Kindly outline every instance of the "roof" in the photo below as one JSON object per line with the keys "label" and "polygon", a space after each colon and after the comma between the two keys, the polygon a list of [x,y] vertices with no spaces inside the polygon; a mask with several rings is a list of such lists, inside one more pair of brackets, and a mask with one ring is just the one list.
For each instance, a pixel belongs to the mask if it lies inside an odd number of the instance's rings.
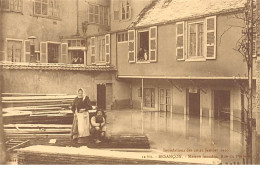
{"label": "roof", "polygon": [[14,69],[37,70],[62,70],[83,71],[116,71],[116,69],[114,66],[106,65],[96,65],[86,66],[82,64],[59,64],[41,63],[22,63],[2,62],[0,65],[3,69]]}
{"label": "roof", "polygon": [[155,0],[141,12],[137,18],[130,27],[142,27],[164,23],[170,22],[171,21],[175,21],[183,19],[192,18],[213,14],[222,13],[230,11],[234,11],[239,9],[243,9],[247,0]]}

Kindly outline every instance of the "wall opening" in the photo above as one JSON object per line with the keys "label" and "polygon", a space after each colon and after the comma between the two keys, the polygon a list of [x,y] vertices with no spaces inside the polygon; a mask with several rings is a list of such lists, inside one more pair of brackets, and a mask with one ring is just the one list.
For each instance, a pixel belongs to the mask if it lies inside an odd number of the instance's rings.
{"label": "wall opening", "polygon": [[230,143],[230,91],[221,90],[218,90],[214,91],[214,123],[214,142],[218,145],[222,147],[229,147]]}

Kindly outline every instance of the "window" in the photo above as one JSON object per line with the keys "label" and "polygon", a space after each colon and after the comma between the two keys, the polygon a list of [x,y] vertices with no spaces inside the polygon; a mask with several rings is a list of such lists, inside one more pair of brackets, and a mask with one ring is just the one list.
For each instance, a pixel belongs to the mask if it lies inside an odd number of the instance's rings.
{"label": "window", "polygon": [[[128,33],[128,57],[129,63],[133,63],[137,61],[139,63],[145,62],[143,63],[156,62],[157,60],[157,26],[150,27],[150,28],[146,30],[141,30],[136,32],[135,30],[129,30]],[[135,36],[137,33],[137,42]]]}
{"label": "window", "polygon": [[123,33],[118,33],[117,36],[117,42],[127,42],[128,40],[128,32],[121,32]]}
{"label": "window", "polygon": [[149,53],[148,55],[149,49],[149,31],[141,31],[143,32],[138,32],[138,46],[137,61],[148,61],[149,59]]}
{"label": "window", "polygon": [[35,0],[34,3],[34,14],[38,16],[54,17],[55,18],[59,17],[59,7],[58,0]]}
{"label": "window", "polygon": [[200,61],[200,60],[204,61],[207,59],[216,59],[216,18],[215,16],[213,17],[208,17],[203,20],[201,20],[194,22],[180,22],[176,23],[176,58],[179,62],[181,60],[192,61]]}
{"label": "window", "polygon": [[203,52],[204,34],[204,26],[203,22],[201,22],[197,23],[189,24],[189,31],[188,40],[189,44],[188,49],[188,58],[197,57],[199,57],[203,56]]}
{"label": "window", "polygon": [[59,44],[49,43],[48,46],[48,63],[59,63],[59,54],[60,56],[59,50],[60,46]]}
{"label": "window", "polygon": [[109,25],[109,17],[108,19],[109,15],[109,8],[105,6],[89,4],[89,23],[99,24],[104,25]]}
{"label": "window", "polygon": [[40,45],[40,62],[43,63],[66,63],[68,56],[68,45],[67,43],[53,42],[41,42]]}
{"label": "window", "polygon": [[0,5],[1,9],[2,9],[6,11],[21,12],[22,12],[22,5],[23,1],[21,0],[0,0]]}
{"label": "window", "polygon": [[21,62],[22,60],[22,46],[23,48],[22,43],[24,41],[20,40],[7,40],[7,61],[16,62]]}
{"label": "window", "polygon": [[85,45],[85,41],[84,40],[74,39],[70,39],[72,40],[68,40],[68,47],[84,47]]}
{"label": "window", "polygon": [[69,51],[70,61],[71,59],[71,64],[84,64],[84,51],[80,50],[73,50]]}
{"label": "window", "polygon": [[131,18],[131,8],[129,3],[128,0],[126,1],[122,1],[121,4],[121,20],[127,20]]}
{"label": "window", "polygon": [[91,41],[90,44],[91,62],[93,64],[106,64],[110,63],[110,34],[105,34],[107,35],[97,37],[93,37],[89,40]]}
{"label": "window", "polygon": [[99,41],[99,62],[105,62],[105,39],[103,38],[102,37]]}
{"label": "window", "polygon": [[155,106],[155,89],[153,88],[144,88],[144,107],[149,107],[154,108]]}

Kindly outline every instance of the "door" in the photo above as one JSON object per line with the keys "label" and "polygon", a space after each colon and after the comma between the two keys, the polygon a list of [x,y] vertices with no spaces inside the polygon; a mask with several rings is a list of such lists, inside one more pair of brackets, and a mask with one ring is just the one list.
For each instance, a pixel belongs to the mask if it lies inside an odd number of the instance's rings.
{"label": "door", "polygon": [[160,92],[160,106],[159,104],[160,108],[160,111],[171,112],[171,93],[170,89],[160,89],[159,94]]}
{"label": "door", "polygon": [[188,118],[188,136],[190,137],[194,137],[198,139],[199,139],[200,135],[200,91],[198,90],[195,92],[188,92],[188,101],[189,105],[188,110],[189,117]]}
{"label": "door", "polygon": [[106,108],[106,85],[104,84],[98,84],[97,87],[97,104],[98,108],[103,109],[105,110]]}

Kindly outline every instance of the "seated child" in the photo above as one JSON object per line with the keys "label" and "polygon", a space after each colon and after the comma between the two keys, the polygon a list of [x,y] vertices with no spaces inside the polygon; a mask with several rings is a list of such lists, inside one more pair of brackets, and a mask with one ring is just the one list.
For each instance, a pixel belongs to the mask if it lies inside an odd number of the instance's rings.
{"label": "seated child", "polygon": [[93,128],[92,129],[95,140],[96,138],[96,143],[100,143],[101,141],[99,140],[103,137],[105,137],[106,126],[105,125],[106,121],[104,117],[104,112],[101,110],[97,110],[96,115],[91,118],[91,124]]}

